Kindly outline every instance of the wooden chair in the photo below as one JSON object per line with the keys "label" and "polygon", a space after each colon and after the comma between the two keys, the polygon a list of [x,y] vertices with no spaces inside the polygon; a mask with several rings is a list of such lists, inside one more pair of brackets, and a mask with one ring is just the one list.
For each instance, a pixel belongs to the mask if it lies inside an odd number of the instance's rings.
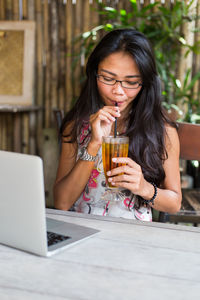
{"label": "wooden chair", "polygon": [[[196,226],[197,223],[200,223],[200,190],[196,189],[182,189],[183,199],[181,208],[179,212],[175,214],[171,214],[160,212],[159,217],[159,222],[166,222],[177,223],[181,222],[186,223],[192,223]],[[180,143],[180,158],[184,160],[195,160],[200,161],[200,125],[196,124],[186,123],[177,122],[178,126],[178,132]]]}

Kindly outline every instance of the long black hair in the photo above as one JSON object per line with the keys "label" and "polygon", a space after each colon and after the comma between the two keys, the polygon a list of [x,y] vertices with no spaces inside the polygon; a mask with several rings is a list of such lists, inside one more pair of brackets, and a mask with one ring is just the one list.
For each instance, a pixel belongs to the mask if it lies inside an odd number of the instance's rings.
{"label": "long black hair", "polygon": [[90,115],[98,111],[104,105],[98,92],[96,77],[99,63],[109,55],[116,52],[123,51],[130,54],[136,63],[142,79],[142,88],[132,103],[132,107],[127,121],[128,125],[126,133],[129,137],[130,142],[129,151],[129,156],[141,166],[145,179],[153,182],[159,186],[163,181],[165,177],[165,173],[163,167],[163,162],[167,157],[167,152],[165,146],[165,138],[166,134],[165,127],[167,123],[175,126],[165,115],[162,108],[161,85],[157,70],[153,51],[147,38],[141,33],[133,29],[118,29],[107,33],[95,48],[89,58],[86,67],[86,72],[87,78],[79,98],[73,108],[66,114],[61,127],[61,132],[64,136],[64,130],[69,123],[73,122],[73,127],[70,134],[71,142],[75,141],[80,130],[83,120],[88,120]]}

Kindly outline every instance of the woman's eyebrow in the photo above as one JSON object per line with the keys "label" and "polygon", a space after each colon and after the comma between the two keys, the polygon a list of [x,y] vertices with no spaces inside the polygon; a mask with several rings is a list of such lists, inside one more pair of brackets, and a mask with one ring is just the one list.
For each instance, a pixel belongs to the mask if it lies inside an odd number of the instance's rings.
{"label": "woman's eyebrow", "polygon": [[[107,73],[113,76],[117,76],[117,74],[116,74],[104,69],[100,69],[100,71]],[[139,78],[142,76],[135,74],[137,75],[128,75],[124,77],[126,78]]]}

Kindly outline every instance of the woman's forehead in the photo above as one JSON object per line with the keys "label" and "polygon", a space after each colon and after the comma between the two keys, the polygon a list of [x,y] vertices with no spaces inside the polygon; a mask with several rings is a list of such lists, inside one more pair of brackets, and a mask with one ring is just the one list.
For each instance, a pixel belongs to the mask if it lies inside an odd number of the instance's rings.
{"label": "woman's forehead", "polygon": [[113,53],[108,56],[100,62],[98,68],[98,72],[102,70],[105,71],[105,70],[113,74],[114,77],[114,75],[118,76],[122,76],[126,77],[127,76],[140,75],[140,73],[136,63],[132,56],[128,53],[124,52],[117,52]]}

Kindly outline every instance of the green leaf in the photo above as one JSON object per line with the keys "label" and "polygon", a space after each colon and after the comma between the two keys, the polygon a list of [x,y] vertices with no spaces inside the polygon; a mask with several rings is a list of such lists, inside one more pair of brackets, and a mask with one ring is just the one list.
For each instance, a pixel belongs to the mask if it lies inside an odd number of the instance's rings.
{"label": "green leaf", "polygon": [[182,37],[180,37],[179,40],[183,45],[186,45],[187,44],[185,39]]}
{"label": "green leaf", "polygon": [[105,29],[108,30],[112,30],[113,29],[113,25],[109,23],[108,22],[105,26]]}
{"label": "green leaf", "polygon": [[113,12],[116,13],[117,11],[117,10],[111,7],[104,7],[104,10],[109,12]]}
{"label": "green leaf", "polygon": [[91,32],[89,30],[88,32],[84,32],[82,35],[83,38],[86,39],[91,35]]}
{"label": "green leaf", "polygon": [[189,77],[191,73],[191,69],[188,69],[185,76],[183,87],[185,89],[187,86],[187,82],[188,84]]}
{"label": "green leaf", "polygon": [[126,10],[122,9],[120,11],[121,16],[126,16],[127,14]]}
{"label": "green leaf", "polygon": [[198,72],[192,79],[186,90],[187,91],[192,89],[197,80],[199,80],[200,76],[200,72]]}

